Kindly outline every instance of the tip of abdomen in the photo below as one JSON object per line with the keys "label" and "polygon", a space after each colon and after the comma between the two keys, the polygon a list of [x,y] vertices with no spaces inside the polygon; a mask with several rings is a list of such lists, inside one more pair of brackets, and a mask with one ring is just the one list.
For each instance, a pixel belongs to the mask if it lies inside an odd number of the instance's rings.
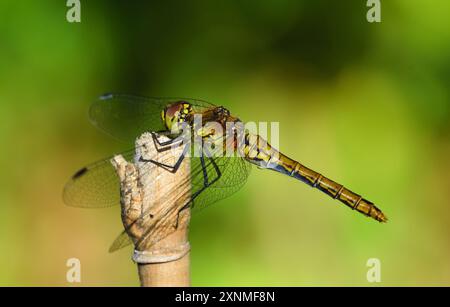
{"label": "tip of abdomen", "polygon": [[378,215],[375,217],[374,218],[378,221],[382,223],[386,223],[388,220],[387,216],[382,212],[380,211]]}
{"label": "tip of abdomen", "polygon": [[372,203],[366,199],[362,199],[356,209],[360,212],[380,222],[385,223],[389,220],[388,219],[386,215],[377,207]]}

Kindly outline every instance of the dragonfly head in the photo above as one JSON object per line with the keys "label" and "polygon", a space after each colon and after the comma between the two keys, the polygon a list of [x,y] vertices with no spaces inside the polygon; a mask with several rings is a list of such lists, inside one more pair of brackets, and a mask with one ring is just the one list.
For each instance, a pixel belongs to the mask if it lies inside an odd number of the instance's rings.
{"label": "dragonfly head", "polygon": [[165,107],[161,114],[162,119],[164,124],[168,130],[177,133],[181,128],[181,124],[186,121],[187,116],[192,112],[192,105],[185,101],[179,101]]}

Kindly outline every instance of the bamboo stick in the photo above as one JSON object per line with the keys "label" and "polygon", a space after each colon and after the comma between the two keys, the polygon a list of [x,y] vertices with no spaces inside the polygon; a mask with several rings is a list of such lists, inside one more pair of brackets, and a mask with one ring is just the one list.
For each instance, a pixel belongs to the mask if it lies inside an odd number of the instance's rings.
{"label": "bamboo stick", "polygon": [[134,163],[130,163],[120,156],[113,157],[112,162],[121,181],[121,213],[124,226],[129,236],[135,245],[133,259],[137,264],[141,286],[190,286],[190,261],[188,235],[190,216],[190,209],[185,209],[178,215],[180,208],[184,206],[190,198],[190,176],[189,159],[185,159],[177,171],[172,173],[148,161],[151,159],[169,165],[173,165],[182,153],[182,147],[160,152],[155,149],[154,142],[150,133],[144,133],[136,142],[136,154]]}

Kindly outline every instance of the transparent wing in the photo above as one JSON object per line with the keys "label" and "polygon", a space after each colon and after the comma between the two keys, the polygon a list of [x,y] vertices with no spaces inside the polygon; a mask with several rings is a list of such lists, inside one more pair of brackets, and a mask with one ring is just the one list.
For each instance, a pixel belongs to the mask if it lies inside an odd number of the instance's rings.
{"label": "transparent wing", "polygon": [[[216,157],[214,158],[205,158],[206,170],[208,181],[213,183],[202,191],[193,201],[191,205],[191,209],[194,214],[222,199],[226,198],[237,192],[246,182],[251,170],[251,164],[239,157]],[[197,175],[191,177],[192,183],[192,191],[198,191],[202,189],[204,185],[204,179],[202,174],[195,174]],[[199,158],[191,158],[191,163],[196,171],[198,173],[197,169],[201,169],[201,162]]]}
{"label": "transparent wing", "polygon": [[[202,161],[200,157],[191,158],[191,164],[194,170],[203,169],[203,175],[195,174],[191,175],[191,183],[193,192],[200,189],[201,193],[194,199],[191,205],[192,212],[195,213],[220,200],[228,197],[239,190],[245,183],[251,171],[251,164],[243,159],[242,154],[242,148],[235,150],[236,142],[240,144],[239,140],[241,136],[225,134],[221,137],[208,139],[202,148],[204,157],[203,163],[207,166],[202,168]],[[226,156],[226,149],[233,149],[233,156]],[[205,181],[207,187],[202,189],[205,185]]]}
{"label": "transparent wing", "polygon": [[123,248],[133,243],[131,239],[125,230],[123,231],[122,231],[120,235],[116,238],[112,244],[109,249],[109,253],[111,253]]}
{"label": "transparent wing", "polygon": [[161,113],[167,105],[180,101],[185,101],[190,103],[194,107],[194,111],[199,112],[207,108],[215,106],[208,102],[200,100],[187,98],[157,98],[137,96],[122,94],[105,94],[92,104],[89,111],[89,117],[92,123],[101,130],[117,139],[127,142],[132,142],[144,132],[149,131],[159,132],[166,129],[161,117]]}
{"label": "transparent wing", "polygon": [[[194,111],[199,112],[215,105],[201,100],[182,98],[151,98],[121,94],[107,94],[99,98],[90,108],[90,118],[93,123],[102,130],[115,137],[127,141],[133,141],[145,131],[160,131],[164,129],[160,115],[166,105],[179,101],[187,101],[193,105]],[[114,168],[109,158],[84,167],[74,174],[64,188],[63,199],[67,205],[78,207],[107,207],[119,204],[120,200],[120,184]],[[129,161],[134,155],[134,149],[121,154]]]}
{"label": "transparent wing", "polygon": [[[193,215],[194,214],[220,200],[229,197],[240,189],[245,183],[251,171],[251,164],[239,157],[205,157],[203,164],[200,158],[196,157],[190,158],[191,167],[190,178],[181,179],[182,181],[187,180],[191,180],[191,196],[196,198],[189,200]],[[176,230],[172,224],[158,223],[158,228],[153,224],[146,226],[147,231],[136,244],[138,246],[144,242],[151,245],[162,239],[161,233],[169,234]],[[108,252],[113,252],[126,246],[132,243],[124,230],[114,241]],[[214,182],[210,185],[205,185],[205,174],[209,183]],[[173,194],[178,192],[173,190],[167,193]],[[180,195],[181,198],[186,195]]]}
{"label": "transparent wing", "polygon": [[[96,208],[108,207],[120,204],[120,184],[119,179],[113,166],[110,161],[112,157],[93,163],[77,171],[66,184],[63,193],[63,199],[66,204],[73,207]],[[120,153],[126,160],[130,161],[134,158],[135,149]]]}
{"label": "transparent wing", "polygon": [[[209,157],[205,156],[202,162],[200,157],[190,157],[190,173],[184,178],[180,178],[180,182],[191,181],[191,197],[196,196],[189,201],[193,214],[206,207],[237,192],[245,184],[251,169],[251,164],[239,157]],[[90,208],[98,208],[116,205],[120,203],[120,182],[115,170],[110,161],[112,157],[95,163],[83,168],[73,175],[64,188],[63,198],[65,203],[70,206]],[[174,227],[169,223],[165,228],[148,225],[148,231],[141,241],[148,240],[152,245],[160,239],[159,232],[163,231],[170,233],[167,227]],[[126,232],[124,230],[111,245],[110,252],[120,249],[132,243]],[[135,149],[121,153],[123,157],[130,161],[134,158]],[[181,198],[186,198],[175,188],[167,193],[177,195]]]}

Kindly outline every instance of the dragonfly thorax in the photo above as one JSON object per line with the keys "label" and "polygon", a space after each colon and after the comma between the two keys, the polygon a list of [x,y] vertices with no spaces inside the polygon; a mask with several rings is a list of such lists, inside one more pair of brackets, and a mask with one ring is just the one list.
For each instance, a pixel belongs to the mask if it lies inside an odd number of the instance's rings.
{"label": "dragonfly thorax", "polygon": [[214,111],[215,115],[219,118],[228,117],[230,116],[230,111],[227,109],[221,106],[214,109]]}

